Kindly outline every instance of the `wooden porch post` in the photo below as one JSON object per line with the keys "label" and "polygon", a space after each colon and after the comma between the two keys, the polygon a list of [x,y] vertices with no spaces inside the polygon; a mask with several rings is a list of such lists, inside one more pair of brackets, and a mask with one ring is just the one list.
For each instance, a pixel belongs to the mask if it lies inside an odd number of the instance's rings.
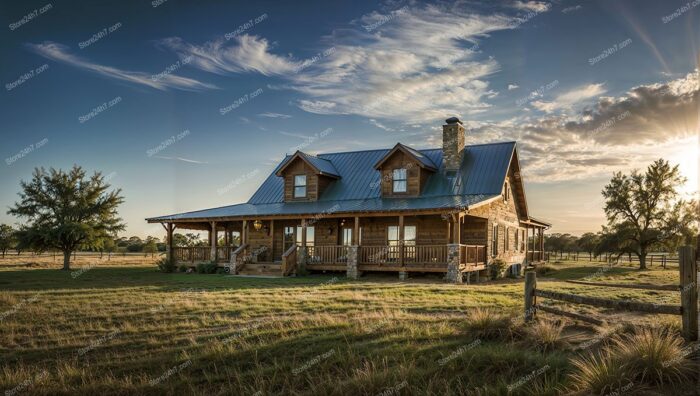
{"label": "wooden porch post", "polygon": [[399,263],[402,268],[404,265],[404,217],[403,215],[399,215],[399,230],[398,228],[399,233],[398,237],[399,239],[398,243],[399,251]]}
{"label": "wooden porch post", "polygon": [[354,222],[354,228],[352,236],[352,245],[357,246],[359,246],[359,217],[355,215]]}
{"label": "wooden porch post", "polygon": [[270,243],[271,247],[270,252],[270,258],[274,263],[274,221],[272,218],[270,221],[270,226],[269,230],[270,234]]}
{"label": "wooden porch post", "polygon": [[544,261],[544,229],[542,226],[540,229],[540,261]]}
{"label": "wooden porch post", "polygon": [[217,237],[218,233],[217,232],[217,226],[216,221],[212,221],[211,224],[211,229],[210,233],[211,241],[211,252],[210,259],[214,262],[218,262],[217,258],[218,254],[217,250],[217,242],[218,244]]}
{"label": "wooden porch post", "polygon": [[242,222],[241,237],[241,243],[242,245],[247,243],[248,239],[247,230],[248,226],[247,225],[248,221],[247,220],[243,220]]}
{"label": "wooden porch post", "polygon": [[167,226],[165,226],[167,235],[166,238],[166,258],[169,262],[173,257],[173,234],[174,228],[173,223],[167,223],[166,222]]}
{"label": "wooden porch post", "polygon": [[525,248],[525,264],[526,268],[528,266],[530,262],[528,257],[529,245],[529,226],[526,225],[525,228],[525,238],[524,242]]}

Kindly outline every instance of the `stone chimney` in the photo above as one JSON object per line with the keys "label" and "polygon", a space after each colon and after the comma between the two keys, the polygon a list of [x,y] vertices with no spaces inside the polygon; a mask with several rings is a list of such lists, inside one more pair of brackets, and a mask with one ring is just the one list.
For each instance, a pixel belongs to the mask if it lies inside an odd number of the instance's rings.
{"label": "stone chimney", "polygon": [[460,120],[456,117],[452,117],[445,120],[446,123],[443,127],[443,160],[445,167],[445,171],[455,171],[459,170],[461,164],[462,156],[465,144],[465,130]]}

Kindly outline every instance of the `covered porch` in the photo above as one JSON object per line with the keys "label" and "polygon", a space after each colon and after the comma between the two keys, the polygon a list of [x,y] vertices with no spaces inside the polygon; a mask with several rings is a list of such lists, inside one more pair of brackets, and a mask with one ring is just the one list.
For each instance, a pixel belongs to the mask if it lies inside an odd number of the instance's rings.
{"label": "covered porch", "polygon": [[[262,265],[283,275],[309,271],[344,271],[352,278],[369,271],[398,272],[403,278],[410,272],[453,273],[453,278],[463,273],[485,270],[488,260],[488,220],[460,213],[439,212],[422,214],[391,214],[364,216],[344,216],[331,214],[297,218],[264,217],[241,219],[184,220],[162,223],[168,234],[168,255],[181,264],[192,266],[202,263],[214,262],[234,273],[242,273]],[[173,247],[173,232],[180,229],[208,231],[208,247]]]}

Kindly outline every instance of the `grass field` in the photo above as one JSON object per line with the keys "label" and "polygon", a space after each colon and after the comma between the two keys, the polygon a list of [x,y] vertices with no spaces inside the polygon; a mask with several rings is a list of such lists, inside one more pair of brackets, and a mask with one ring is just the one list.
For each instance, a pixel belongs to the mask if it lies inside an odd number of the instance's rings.
{"label": "grass field", "polygon": [[[411,395],[415,394],[534,395],[569,394],[570,358],[578,354],[573,349],[605,330],[568,322],[556,349],[538,348],[528,336],[510,338],[479,336],[468,319],[476,307],[491,307],[519,319],[522,309],[523,280],[507,279],[475,285],[450,285],[435,277],[399,282],[395,276],[367,276],[358,281],[347,281],[342,274],[279,279],[241,278],[219,275],[161,274],[150,265],[125,264],[100,260],[97,266],[79,263],[74,273],[0,260],[0,388],[7,395],[30,394],[93,394],[310,395]],[[677,269],[640,271],[624,266],[604,271],[599,263],[553,263],[554,272],[539,278],[541,288],[585,294],[672,304],[680,303],[678,293],[627,289],[604,289],[564,283],[566,279],[664,284],[678,283]],[[664,323],[677,327],[681,317],[622,314],[593,309],[579,309],[615,322]],[[674,394],[693,394],[691,383],[673,389]]]}

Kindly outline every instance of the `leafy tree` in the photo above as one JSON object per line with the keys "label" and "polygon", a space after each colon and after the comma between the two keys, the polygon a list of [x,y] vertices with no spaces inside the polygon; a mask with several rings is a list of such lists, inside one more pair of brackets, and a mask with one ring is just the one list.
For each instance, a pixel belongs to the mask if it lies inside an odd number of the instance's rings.
{"label": "leafy tree", "polygon": [[676,236],[690,229],[694,216],[691,210],[696,207],[696,203],[677,200],[677,188],[685,182],[677,166],[672,167],[667,161],[660,159],[648,166],[644,174],[636,170],[627,175],[617,172],[604,188],[602,193],[606,201],[604,209],[608,220],[608,226],[603,241],[618,252],[631,252],[639,258],[641,269],[646,269],[646,259],[648,252],[654,245],[667,243]]}
{"label": "leafy tree", "polygon": [[0,249],[2,252],[2,257],[4,258],[7,250],[13,248],[16,243],[16,231],[10,225],[4,224],[0,224]]}
{"label": "leafy tree", "polygon": [[38,251],[55,248],[63,252],[64,260],[63,270],[70,270],[70,255],[82,246],[93,246],[101,240],[125,228],[117,214],[117,208],[123,201],[120,190],[109,191],[110,185],[106,183],[101,173],[96,172],[88,178],[82,168],[74,165],[72,169],[66,172],[52,168],[48,172],[43,168],[35,168],[31,182],[21,181],[20,201],[10,208],[8,214],[26,218],[28,223],[19,230],[18,237],[21,244]]}
{"label": "leafy tree", "polygon": [[177,233],[173,233],[173,246],[178,247],[184,247],[188,246],[188,240],[186,236],[182,234]]}
{"label": "leafy tree", "polygon": [[149,236],[143,246],[143,252],[146,254],[150,253],[152,258],[156,252],[158,252],[157,242],[157,238],[156,238]]}
{"label": "leafy tree", "polygon": [[596,249],[596,247],[599,243],[600,239],[599,235],[589,232],[582,235],[576,242],[576,243],[580,250],[589,254],[589,260],[593,259],[592,258],[592,254]]}
{"label": "leafy tree", "polygon": [[103,248],[108,254],[108,261],[111,260],[111,256],[113,252],[115,252],[117,248],[117,244],[113,238],[106,238],[103,243]]}

